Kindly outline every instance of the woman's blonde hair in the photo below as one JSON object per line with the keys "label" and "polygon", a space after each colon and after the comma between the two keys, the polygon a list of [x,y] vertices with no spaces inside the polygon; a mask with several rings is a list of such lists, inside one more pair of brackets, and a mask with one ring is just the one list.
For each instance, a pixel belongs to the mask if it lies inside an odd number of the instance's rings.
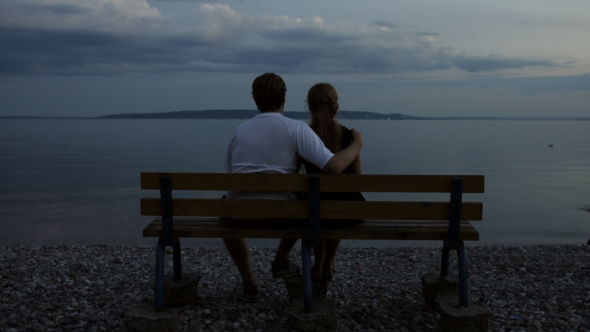
{"label": "woman's blonde hair", "polygon": [[326,147],[333,153],[335,153],[341,150],[341,141],[342,137],[340,125],[336,119],[336,115],[339,109],[337,92],[332,85],[325,83],[318,83],[310,88],[306,101],[311,115],[311,121],[310,126],[323,142]]}

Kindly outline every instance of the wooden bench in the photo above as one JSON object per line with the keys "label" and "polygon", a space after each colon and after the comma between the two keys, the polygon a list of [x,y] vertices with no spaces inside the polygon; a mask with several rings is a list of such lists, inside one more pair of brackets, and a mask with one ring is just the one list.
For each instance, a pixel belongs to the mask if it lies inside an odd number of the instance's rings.
{"label": "wooden bench", "polygon": [[[311,286],[311,247],[319,244],[320,239],[403,240],[436,240],[443,241],[441,277],[448,274],[450,249],[456,250],[458,255],[459,281],[459,304],[468,307],[468,281],[464,241],[479,241],[479,234],[468,220],[482,220],[482,202],[462,202],[462,193],[484,193],[484,176],[478,175],[325,175],[252,173],[248,174],[206,173],[155,173],[143,172],[141,176],[141,189],[160,190],[160,198],[141,198],[141,216],[160,216],[143,229],[143,236],[159,238],[156,251],[155,307],[161,309],[164,305],[163,295],[164,257],[166,246],[173,246],[174,279],[181,279],[180,238],[302,238],[302,259],[304,312],[312,311]],[[403,201],[319,201],[319,192],[450,193],[450,199],[439,202]],[[223,193],[217,193],[213,198],[172,198],[172,190],[227,191],[256,191],[309,192],[309,201],[247,200],[219,199]],[[309,227],[295,228],[285,228],[278,224],[276,228],[241,228],[228,226],[219,217],[259,219],[257,218],[286,218],[309,219]],[[320,219],[366,219],[363,224],[339,228],[320,229]]]}

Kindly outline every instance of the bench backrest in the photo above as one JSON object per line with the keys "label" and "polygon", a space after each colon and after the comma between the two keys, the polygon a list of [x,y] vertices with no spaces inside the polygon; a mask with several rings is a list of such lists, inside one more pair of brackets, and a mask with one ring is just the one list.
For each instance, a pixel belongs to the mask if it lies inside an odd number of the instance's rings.
{"label": "bench backrest", "polygon": [[[476,175],[319,175],[297,174],[264,174],[260,173],[240,174],[214,173],[155,173],[143,172],[141,176],[141,189],[161,189],[161,178],[170,178],[170,190],[263,191],[309,191],[309,176],[317,177],[319,181],[319,191],[324,192],[385,192],[408,193],[452,193],[452,179],[460,177],[463,181],[462,193],[484,193],[484,176]],[[213,199],[193,198],[172,198],[173,216],[211,216],[241,218],[309,218],[309,206],[307,201],[237,200],[222,200],[218,197]],[[380,201],[354,202],[322,201],[320,207],[320,219],[378,219],[401,220],[449,220],[450,200],[443,202],[410,202]],[[482,220],[482,202],[463,202],[461,206],[461,220]],[[162,215],[162,202],[160,198],[141,198],[141,215],[158,216]]]}
{"label": "bench backrest", "polygon": [[[223,217],[256,219],[261,218],[293,218],[309,220],[310,242],[314,245],[320,245],[320,219],[376,219],[399,220],[448,220],[449,247],[454,248],[458,246],[461,220],[481,220],[483,207],[481,202],[462,202],[462,193],[484,193],[484,176],[476,175],[331,175],[299,174],[266,174],[260,173],[238,174],[216,173],[153,173],[143,172],[141,176],[141,189],[160,189],[160,198],[141,198],[141,214],[149,216],[162,216],[162,238],[165,245],[172,245],[174,231],[173,216]],[[438,202],[376,201],[320,201],[320,192],[384,192],[407,193],[450,193],[450,201]],[[172,198],[172,190],[232,191],[309,192],[309,200],[244,200],[188,198]]]}

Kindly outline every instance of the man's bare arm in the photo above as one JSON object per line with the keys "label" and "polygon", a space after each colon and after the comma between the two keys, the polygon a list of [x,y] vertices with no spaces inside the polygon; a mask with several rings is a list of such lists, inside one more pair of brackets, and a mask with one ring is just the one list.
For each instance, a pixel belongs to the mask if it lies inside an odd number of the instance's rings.
{"label": "man's bare arm", "polygon": [[352,168],[352,174],[362,174],[362,165],[361,161],[360,152],[351,164]]}

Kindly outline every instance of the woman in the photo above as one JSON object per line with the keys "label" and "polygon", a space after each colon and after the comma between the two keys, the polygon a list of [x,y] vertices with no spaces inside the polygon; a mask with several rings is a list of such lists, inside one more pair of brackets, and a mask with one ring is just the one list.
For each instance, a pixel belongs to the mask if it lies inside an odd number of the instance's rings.
{"label": "woman", "polygon": [[[353,139],[351,130],[339,124],[335,117],[339,109],[338,96],[334,87],[326,83],[320,83],[315,85],[309,90],[306,102],[312,117],[310,126],[332,153],[336,153],[350,145]],[[312,281],[331,281],[335,272],[334,267],[335,256],[340,244],[340,239],[322,240],[322,246],[314,249],[315,264],[312,268]],[[320,200],[364,200],[361,193],[321,193]],[[362,222],[362,220],[323,220],[321,227],[330,227],[346,226]],[[362,174],[360,152],[353,161],[342,173],[347,174]],[[324,172],[314,165],[302,160],[308,174],[320,174]]]}

